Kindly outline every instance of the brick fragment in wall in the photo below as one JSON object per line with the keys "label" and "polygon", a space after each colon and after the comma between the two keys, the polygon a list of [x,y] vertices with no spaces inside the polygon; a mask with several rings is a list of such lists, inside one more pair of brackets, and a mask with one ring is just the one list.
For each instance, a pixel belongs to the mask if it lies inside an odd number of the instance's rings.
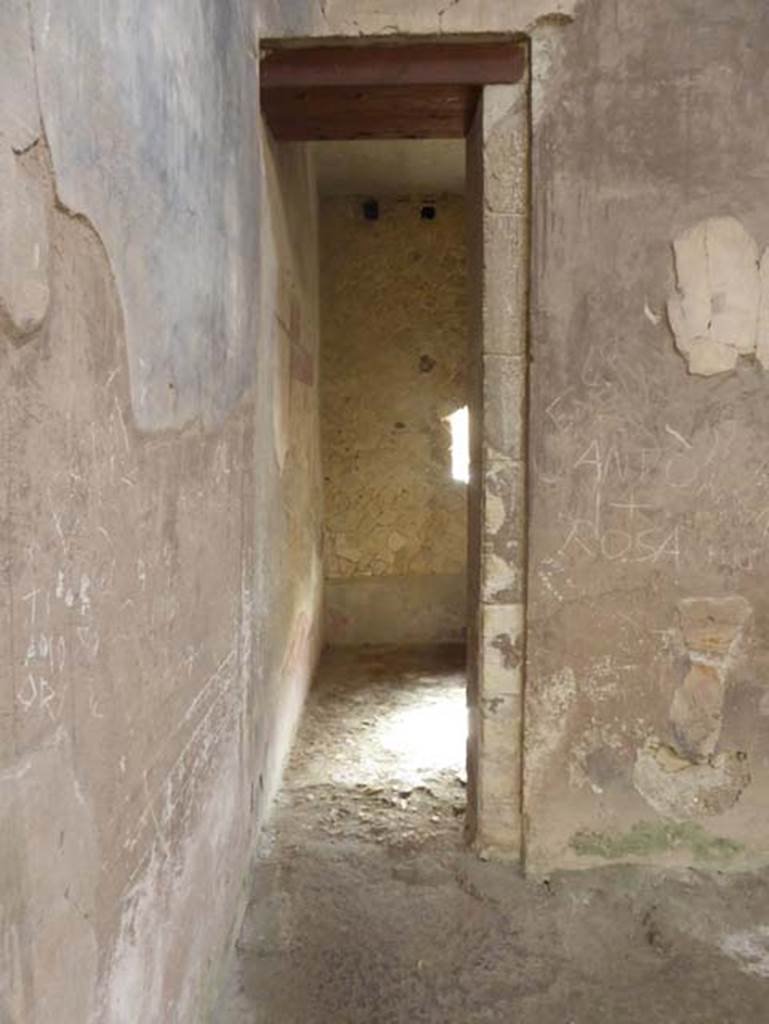
{"label": "brick fragment in wall", "polygon": [[725,689],[724,674],[714,667],[695,663],[690,667],[683,684],[674,695],[670,712],[670,720],[677,747],[682,755],[695,762],[707,757],[715,751],[721,731]]}
{"label": "brick fragment in wall", "polygon": [[738,643],[752,614],[751,604],[739,595],[720,597],[698,597],[681,599],[677,607],[680,632],[690,660],[683,682],[673,695],[669,718],[674,747],[652,737],[637,754],[633,776],[635,788],[658,813],[678,820],[723,812],[733,805],[750,782],[750,771],[746,754],[739,751],[718,752],[729,668]]}
{"label": "brick fragment in wall", "polygon": [[751,605],[738,594],[722,597],[698,597],[681,599],[677,608],[682,638],[688,650],[691,663],[683,683],[674,695],[670,712],[670,721],[678,752],[692,761],[702,760],[714,753],[720,736],[728,670],[728,658],[752,613]]}

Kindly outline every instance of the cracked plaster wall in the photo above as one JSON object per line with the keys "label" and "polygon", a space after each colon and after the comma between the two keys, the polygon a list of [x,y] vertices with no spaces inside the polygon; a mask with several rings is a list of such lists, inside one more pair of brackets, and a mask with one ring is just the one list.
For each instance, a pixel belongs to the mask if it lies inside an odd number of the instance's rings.
{"label": "cracked plaster wall", "polygon": [[[528,666],[526,700],[525,802],[528,866],[581,865],[612,857],[736,866],[767,860],[769,837],[764,811],[769,784],[769,670],[767,578],[769,567],[768,381],[756,349],[760,253],[769,236],[765,189],[769,79],[764,55],[769,44],[769,10],[758,0],[635,4],[630,0],[585,0],[570,23],[533,33],[533,175]],[[690,365],[680,355],[705,356],[717,345],[730,366]],[[692,638],[691,617],[700,617],[716,647]]]}
{"label": "cracked plaster wall", "polygon": [[[311,181],[301,153],[258,155],[250,14],[232,4],[107,5],[11,1],[0,10],[5,59],[0,69],[0,315],[3,422],[0,764],[2,927],[0,1014],[14,1023],[195,1020],[235,917],[250,841],[276,780],[312,663],[319,576],[316,498],[312,381]],[[525,771],[529,866],[581,865],[598,856],[645,856],[633,837],[652,837],[653,858],[690,862],[705,851],[731,865],[766,859],[768,677],[766,376],[755,359],[708,379],[687,374],[663,313],[676,287],[671,243],[709,217],[734,217],[761,246],[769,239],[765,189],[769,13],[761,0],[544,2],[482,5],[423,5],[265,4],[260,22],[267,34],[532,30],[534,159],[531,355],[529,617]],[[689,598],[713,599],[723,626],[727,598],[748,602],[751,615],[706,701],[692,700],[694,665],[679,608]],[[719,807],[703,811],[699,783],[648,788],[647,751],[667,748],[706,778]],[[728,758],[739,753],[739,796],[726,810],[710,769],[734,791]],[[720,727],[687,734],[687,708],[703,707]],[[269,184],[261,219],[258,204],[265,167]]]}
{"label": "cracked plaster wall", "polygon": [[439,34],[469,34],[499,32],[528,32],[543,21],[569,17],[579,5],[580,0],[439,0],[422,0],[418,3],[395,0],[314,0],[272,0],[263,6],[262,15],[263,36],[268,37],[337,36]]}
{"label": "cracked plaster wall", "polygon": [[100,5],[9,1],[0,10],[0,376],[3,398],[0,432],[0,1016],[4,1024],[186,1024],[203,1018],[242,905],[242,885],[255,837],[275,789],[317,654],[320,596],[320,483],[316,393],[317,313],[315,184],[306,151],[260,144],[253,48],[237,4]]}
{"label": "cracked plaster wall", "polygon": [[325,199],[321,215],[322,402],[327,638],[331,643],[421,641],[459,639],[463,635],[465,611],[466,485],[451,478],[451,428],[445,418],[466,405],[467,313],[464,202],[460,196],[439,197],[434,221],[420,219],[420,197],[381,199],[379,220],[364,220],[360,198]]}

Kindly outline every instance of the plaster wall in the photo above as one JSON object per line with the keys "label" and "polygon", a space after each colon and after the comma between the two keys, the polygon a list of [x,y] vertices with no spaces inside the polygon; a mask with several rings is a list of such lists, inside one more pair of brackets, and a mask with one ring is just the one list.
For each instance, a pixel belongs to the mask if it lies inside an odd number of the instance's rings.
{"label": "plaster wall", "polygon": [[525,701],[524,814],[527,864],[534,870],[628,859],[734,867],[766,860],[769,838],[764,810],[769,779],[767,600],[766,474],[769,226],[765,197],[769,92],[764,54],[769,43],[769,13],[761,0],[635,3],[630,0],[524,0],[520,3],[331,3],[273,10],[265,31],[276,36],[453,35],[487,31],[527,32],[531,43],[532,219],[531,254],[528,571],[525,590],[528,619]]}
{"label": "plaster wall", "polygon": [[530,32],[538,23],[570,16],[579,5],[580,0],[457,0],[422,0],[418,3],[399,0],[332,0],[267,0],[262,9],[263,36],[272,38],[319,37],[359,37],[363,36],[464,34],[477,35],[496,32],[513,33]]}
{"label": "plaster wall", "polygon": [[635,4],[627,0],[581,3],[573,22],[534,36],[533,181],[528,675],[526,714],[525,796],[529,866],[580,865],[618,859],[733,867],[766,860],[769,734],[766,473],[768,376],[754,353],[766,332],[759,329],[759,256],[769,240],[769,223],[763,185],[769,154],[767,139],[769,11],[759,0]]}
{"label": "plaster wall", "polygon": [[[232,2],[152,5],[8,0],[0,10],[5,59],[0,68],[0,326],[2,337],[0,684],[0,1015],[14,1022],[192,1021],[205,1010],[209,985],[235,922],[248,852],[275,785],[313,663],[320,587],[317,453],[313,438],[313,181],[302,150],[260,151],[251,10]],[[763,1],[568,0],[410,5],[266,3],[257,20],[270,35],[530,31],[532,39],[533,176],[529,564],[524,783],[528,864],[535,868],[635,859],[734,867],[766,859],[769,744],[767,542],[765,271],[756,291],[696,267],[714,237],[745,267],[769,242],[766,201],[769,15]],[[697,331],[703,298],[720,316]],[[757,298],[755,347],[747,327]]]}
{"label": "plaster wall", "polygon": [[468,592],[468,786],[467,837],[479,850],[519,860],[522,853],[522,747],[523,673],[526,645],[526,454],[529,209],[529,75],[516,85],[488,85],[482,90],[467,145],[468,215],[470,219],[471,329],[470,387],[471,465],[469,497]]}
{"label": "plaster wall", "polygon": [[330,643],[424,642],[462,638],[465,623],[466,485],[451,478],[451,427],[446,418],[466,405],[467,315],[464,203],[460,196],[441,196],[435,204],[435,220],[421,220],[421,199],[417,197],[381,199],[378,220],[365,220],[358,197],[324,199],[321,206],[322,436],[325,487],[326,637]]}
{"label": "plaster wall", "polygon": [[0,466],[0,1020],[9,1024],[169,1024],[202,1020],[245,899],[242,887],[255,837],[276,786],[318,650],[321,581],[316,372],[317,314],[315,182],[305,149],[275,150],[260,137],[255,43],[237,3],[124,5],[22,3],[12,0],[0,10],[0,39],[11,60],[0,65]]}

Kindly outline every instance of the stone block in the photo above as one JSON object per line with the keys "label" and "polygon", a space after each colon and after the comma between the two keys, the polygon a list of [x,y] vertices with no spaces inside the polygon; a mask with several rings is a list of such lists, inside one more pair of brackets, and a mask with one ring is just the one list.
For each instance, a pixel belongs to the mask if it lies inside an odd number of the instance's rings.
{"label": "stone block", "polygon": [[481,597],[483,601],[505,604],[522,600],[524,582],[524,567],[523,560],[525,516],[524,491],[525,469],[522,463],[505,460],[492,460],[485,463],[483,470],[483,494],[481,576]]}
{"label": "stone block", "polygon": [[511,856],[517,856],[521,843],[521,818],[518,800],[499,800],[490,795],[482,799],[477,818],[475,846],[481,850],[491,850]]}
{"label": "stone block", "polygon": [[478,795],[478,834],[481,842],[496,846],[514,847],[520,842],[521,816],[520,798],[521,786],[520,733],[520,722],[512,719],[498,719],[492,716],[482,715],[480,721],[483,754],[478,765],[477,787]]}
{"label": "stone block", "polygon": [[499,716],[481,711],[479,718],[479,726],[483,750],[482,769],[486,773],[484,777],[488,780],[494,779],[498,785],[509,786],[508,794],[515,794],[519,792],[521,752],[521,725],[520,716]]}
{"label": "stone block", "polygon": [[489,719],[520,719],[520,696],[522,692],[522,674],[524,627],[524,610],[522,604],[505,605],[482,605],[481,610],[481,637],[479,657],[479,697]]}
{"label": "stone block", "polygon": [[481,599],[488,603],[505,604],[519,599],[523,591],[524,585],[524,573],[522,567],[516,563],[508,561],[491,550],[483,553]]}
{"label": "stone block", "polygon": [[526,301],[528,282],[528,223],[525,217],[518,215],[495,215],[485,212],[483,231],[482,311],[483,321],[483,352],[522,356],[526,351],[527,328]]}
{"label": "stone block", "polygon": [[528,101],[526,84],[522,82],[512,85],[493,85],[485,87],[483,93],[483,140],[485,161],[484,172],[484,196],[486,209],[493,213],[517,213],[525,216],[528,206],[528,162],[522,155],[528,152]]}
{"label": "stone block", "polygon": [[483,361],[484,385],[483,434],[484,458],[518,460],[523,457],[524,394],[524,364],[522,359],[513,356],[497,355],[485,355]]}

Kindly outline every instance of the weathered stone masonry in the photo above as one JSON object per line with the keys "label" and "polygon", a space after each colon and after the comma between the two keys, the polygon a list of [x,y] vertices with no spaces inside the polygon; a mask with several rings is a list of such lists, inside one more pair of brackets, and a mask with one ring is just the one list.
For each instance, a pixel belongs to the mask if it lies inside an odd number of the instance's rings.
{"label": "weathered stone masonry", "polygon": [[471,408],[471,503],[469,544],[470,606],[469,688],[470,732],[468,760],[470,782],[468,832],[478,847],[521,854],[522,714],[525,650],[526,410],[528,331],[529,168],[528,163],[529,102],[527,77],[520,85],[485,87],[468,144],[468,182],[473,298],[474,303],[470,358],[473,377]]}

